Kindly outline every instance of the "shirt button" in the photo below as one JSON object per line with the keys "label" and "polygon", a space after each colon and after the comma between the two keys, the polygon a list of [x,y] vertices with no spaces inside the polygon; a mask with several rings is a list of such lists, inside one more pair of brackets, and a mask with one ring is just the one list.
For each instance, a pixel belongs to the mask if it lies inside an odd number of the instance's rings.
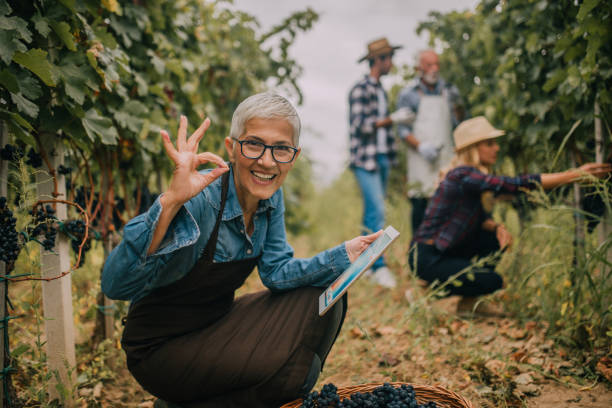
{"label": "shirt button", "polygon": [[250,250],[249,248],[246,252],[247,254],[251,254],[252,252],[251,248]]}

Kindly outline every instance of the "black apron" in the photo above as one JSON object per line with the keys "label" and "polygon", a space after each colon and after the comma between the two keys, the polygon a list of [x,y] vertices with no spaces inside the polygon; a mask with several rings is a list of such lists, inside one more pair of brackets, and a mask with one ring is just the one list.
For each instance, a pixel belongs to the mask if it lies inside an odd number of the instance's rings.
{"label": "black apron", "polygon": [[[202,256],[186,276],[171,284],[157,289],[131,305],[122,338],[122,345],[126,353],[129,370],[145,390],[158,397],[188,408],[222,407],[277,407],[297,397],[315,358],[324,361],[328,351],[322,356],[317,356],[316,352],[324,337],[329,335],[331,311],[322,317],[318,317],[318,299],[322,288],[305,287],[275,295],[267,290],[234,298],[234,291],[241,286],[257,264],[259,257],[220,263],[213,262],[219,227],[225,205],[231,172],[227,172],[222,178],[222,199],[216,223]],[[346,298],[335,305],[343,310],[340,327],[346,311]],[[335,339],[339,331],[339,326],[333,334]]]}

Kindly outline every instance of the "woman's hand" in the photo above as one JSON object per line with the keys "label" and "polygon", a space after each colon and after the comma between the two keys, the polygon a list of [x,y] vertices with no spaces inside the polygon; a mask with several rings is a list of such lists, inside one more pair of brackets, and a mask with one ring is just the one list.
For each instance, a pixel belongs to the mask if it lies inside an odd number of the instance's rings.
{"label": "woman's hand", "polygon": [[588,182],[589,178],[589,175],[599,178],[603,178],[610,175],[612,171],[612,165],[609,163],[587,163],[575,169],[557,173],[544,173],[540,175],[542,187],[545,189],[549,189],[570,183],[583,181]]}
{"label": "woman's hand", "polygon": [[507,247],[511,247],[511,246],[513,242],[513,237],[503,224],[498,224],[495,230],[496,234],[496,237],[499,243],[501,251]]}
{"label": "woman's hand", "polygon": [[579,177],[585,174],[588,174],[598,178],[602,178],[608,175],[612,172],[612,164],[608,163],[587,163],[577,168],[578,176]]}
{"label": "woman's hand", "polygon": [[345,242],[345,246],[350,262],[354,262],[365,249],[383,233],[383,229],[377,232],[369,235],[356,237],[351,240]]}
{"label": "woman's hand", "polygon": [[[199,143],[210,124],[210,119],[206,118],[197,130],[187,139],[186,135],[187,129],[187,117],[181,114],[177,138],[175,147],[166,131],[162,131],[163,145],[166,152],[175,165],[173,176],[169,187],[162,197],[166,203],[180,206],[202,191],[206,187],[221,175],[230,169],[222,158],[210,152],[197,153]],[[208,162],[215,163],[218,167],[206,174],[198,173],[198,167]]]}

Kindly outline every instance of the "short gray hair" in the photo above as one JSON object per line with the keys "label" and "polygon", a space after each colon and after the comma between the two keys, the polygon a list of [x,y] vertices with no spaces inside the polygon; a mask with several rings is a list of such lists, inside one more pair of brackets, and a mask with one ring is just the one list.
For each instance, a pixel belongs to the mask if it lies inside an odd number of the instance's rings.
{"label": "short gray hair", "polygon": [[232,118],[230,132],[230,137],[238,139],[245,131],[246,122],[251,119],[258,118],[268,119],[273,118],[286,119],[293,128],[292,140],[295,147],[299,147],[299,139],[301,128],[301,122],[296,110],[292,104],[285,98],[279,95],[268,92],[253,95],[247,98],[240,103],[234,112]]}

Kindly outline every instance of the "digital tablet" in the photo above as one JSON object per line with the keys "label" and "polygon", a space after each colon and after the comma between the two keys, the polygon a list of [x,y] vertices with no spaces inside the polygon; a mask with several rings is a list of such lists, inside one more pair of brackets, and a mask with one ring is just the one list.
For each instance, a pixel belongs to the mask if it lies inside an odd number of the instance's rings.
{"label": "digital tablet", "polygon": [[347,290],[364,272],[370,268],[389,246],[400,234],[394,227],[388,226],[378,238],[368,246],[354,262],[319,296],[319,315],[322,316],[334,305],[336,301],[342,297]]}

